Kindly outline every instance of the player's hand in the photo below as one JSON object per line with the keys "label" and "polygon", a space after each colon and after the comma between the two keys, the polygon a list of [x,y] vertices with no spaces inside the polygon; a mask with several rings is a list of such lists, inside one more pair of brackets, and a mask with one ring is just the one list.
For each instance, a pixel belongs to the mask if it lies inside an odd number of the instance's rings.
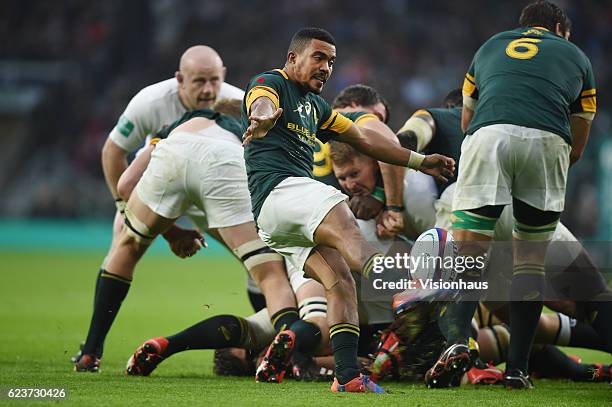
{"label": "player's hand", "polygon": [[455,168],[455,163],[454,159],[438,154],[426,155],[419,169],[420,171],[430,175],[437,179],[437,180],[447,182],[449,177],[450,178],[454,176]]}
{"label": "player's hand", "polygon": [[382,239],[390,239],[395,238],[399,234],[403,232],[404,226],[404,222],[403,213],[401,212],[386,210],[380,216],[377,221],[377,236]]}
{"label": "player's hand", "polygon": [[362,195],[353,195],[350,199],[348,203],[349,207],[357,219],[367,220],[371,219],[375,217],[383,210],[384,204],[380,201],[368,194]]}
{"label": "player's hand", "polygon": [[249,126],[243,135],[243,146],[245,146],[253,139],[257,139],[265,137],[267,133],[275,124],[277,120],[281,115],[284,109],[281,108],[277,108],[273,114],[269,115],[257,116],[253,115],[249,116],[249,120],[250,124]]}
{"label": "player's hand", "polygon": [[163,234],[163,237],[167,240],[171,250],[177,256],[181,258],[190,257],[194,255],[203,247],[208,247],[203,235],[199,231],[192,229],[184,229],[174,225],[170,230]]}

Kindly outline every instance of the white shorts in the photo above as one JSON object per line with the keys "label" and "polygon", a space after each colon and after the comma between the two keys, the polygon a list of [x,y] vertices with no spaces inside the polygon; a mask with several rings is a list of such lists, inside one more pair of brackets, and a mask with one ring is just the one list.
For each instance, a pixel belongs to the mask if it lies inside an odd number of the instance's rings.
{"label": "white shorts", "polygon": [[313,281],[317,281],[305,276],[303,270],[295,268],[291,262],[285,256],[285,265],[289,281],[289,282],[295,295],[301,287],[308,282]]}
{"label": "white shorts", "polygon": [[209,228],[229,227],[253,221],[242,147],[238,144],[222,140],[216,140],[190,133],[178,132],[159,142],[153,151],[150,163],[136,187],[136,191],[141,200],[153,211],[159,215],[171,219],[179,218],[192,204],[203,211]]}
{"label": "white shorts", "polygon": [[270,193],[263,204],[258,219],[259,235],[264,242],[271,248],[287,258],[291,265],[298,270],[303,270],[305,262],[311,251],[316,245],[314,241],[314,234],[318,226],[333,207],[346,200],[348,197],[335,188],[307,177],[289,177],[278,184]]}
{"label": "white shorts", "polygon": [[256,313],[245,318],[248,325],[248,337],[247,344],[249,349],[256,351],[260,351],[270,345],[276,335],[276,331],[271,322],[267,308],[264,308]]}
{"label": "white shorts", "polygon": [[509,205],[514,197],[542,211],[563,212],[569,160],[570,147],[560,136],[546,131],[507,124],[497,124],[481,128],[472,135],[467,136],[463,142],[456,190],[453,202],[453,211],[474,209],[490,205]]}

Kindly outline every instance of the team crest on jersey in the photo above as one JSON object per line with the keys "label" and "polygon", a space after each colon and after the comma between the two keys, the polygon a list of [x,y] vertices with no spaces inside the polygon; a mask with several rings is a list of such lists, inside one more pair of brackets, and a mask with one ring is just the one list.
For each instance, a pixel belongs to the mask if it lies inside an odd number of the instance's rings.
{"label": "team crest on jersey", "polygon": [[312,106],[310,102],[305,102],[307,103],[303,104],[300,102],[294,112],[297,112],[300,116],[303,119],[310,115],[310,114],[312,110]]}

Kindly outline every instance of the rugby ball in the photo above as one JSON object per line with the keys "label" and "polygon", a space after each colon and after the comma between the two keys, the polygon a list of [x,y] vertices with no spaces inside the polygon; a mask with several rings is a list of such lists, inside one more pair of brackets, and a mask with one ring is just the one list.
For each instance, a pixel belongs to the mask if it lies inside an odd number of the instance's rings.
{"label": "rugby ball", "polygon": [[451,232],[441,228],[432,228],[421,234],[416,240],[410,253],[411,273],[411,279],[416,280],[438,282],[442,281],[447,282],[455,281],[457,276],[454,265],[457,253],[457,249]]}

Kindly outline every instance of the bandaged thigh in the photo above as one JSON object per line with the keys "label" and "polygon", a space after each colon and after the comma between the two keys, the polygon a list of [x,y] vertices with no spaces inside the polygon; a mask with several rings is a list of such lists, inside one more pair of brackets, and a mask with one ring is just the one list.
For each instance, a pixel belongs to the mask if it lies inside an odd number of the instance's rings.
{"label": "bandaged thigh", "polygon": [[326,290],[329,290],[336,286],[339,282],[338,276],[332,267],[327,262],[323,256],[315,250],[311,254],[308,258],[305,265],[305,271],[308,276],[314,278],[322,284]]}

